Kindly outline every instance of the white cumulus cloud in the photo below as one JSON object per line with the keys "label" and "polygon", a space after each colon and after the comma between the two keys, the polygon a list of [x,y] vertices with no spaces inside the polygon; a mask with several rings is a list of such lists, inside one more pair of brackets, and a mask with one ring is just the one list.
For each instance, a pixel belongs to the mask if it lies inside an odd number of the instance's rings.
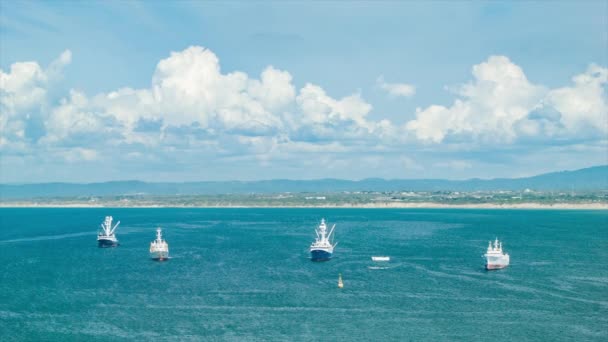
{"label": "white cumulus cloud", "polygon": [[423,142],[441,143],[447,138],[459,141],[490,142],[495,143],[514,143],[519,137],[550,138],[554,136],[589,136],[594,131],[607,132],[606,87],[607,69],[592,64],[585,73],[574,77],[574,86],[551,90],[541,85],[534,84],[528,80],[521,68],[504,56],[492,56],[486,61],[474,66],[472,70],[474,80],[452,90],[458,97],[451,106],[434,105],[416,109],[416,119],[409,121],[405,127]]}
{"label": "white cumulus cloud", "polygon": [[61,54],[59,58],[51,63],[48,68],[44,69],[36,62],[32,61],[22,62],[17,62],[11,65],[9,71],[0,70],[0,147],[12,143],[22,142],[26,138],[26,132],[28,121],[35,120],[40,117],[47,106],[47,100],[48,88],[52,82],[61,76],[62,69],[71,62],[71,52],[67,50]]}
{"label": "white cumulus cloud", "polygon": [[74,88],[61,99],[47,99],[49,79],[61,76],[60,72],[73,58],[67,50],[44,71],[36,62],[15,63],[9,73],[0,73],[2,114],[0,121],[2,143],[24,139],[26,135],[24,122],[28,117],[31,107],[41,114],[37,118],[44,129],[42,136],[31,142],[42,148],[54,146],[68,148],[79,143],[84,146],[115,146],[130,144],[184,148],[217,145],[218,140],[228,144],[221,148],[224,153],[249,153],[253,140],[258,150],[266,146],[270,151],[276,144],[259,144],[263,139],[246,139],[242,137],[288,137],[291,146],[310,148],[305,144],[296,143],[343,137],[371,137],[375,134],[389,135],[394,133],[393,125],[387,120],[376,122],[366,119],[372,107],[357,93],[337,99],[331,97],[319,85],[307,84],[297,92],[289,72],[268,66],[255,78],[238,71],[223,74],[218,57],[211,51],[199,46],[192,46],[160,60],[151,78],[151,87],[138,89],[123,88],[90,96]]}
{"label": "white cumulus cloud", "polygon": [[89,134],[98,132],[104,128],[102,118],[92,111],[89,100],[83,93],[72,90],[69,98],[61,100],[59,105],[52,109],[49,116],[45,119],[44,123],[46,130],[46,136],[41,140],[45,143],[50,143],[59,142],[67,138],[71,135],[85,134]]}
{"label": "white cumulus cloud", "polygon": [[399,137],[398,130],[391,121],[385,119],[377,120],[371,120],[368,116],[373,109],[372,105],[367,102],[357,93],[338,99],[333,98],[326,94],[325,90],[319,86],[308,83],[300,91],[296,99],[297,106],[295,115],[287,116],[286,120],[290,123],[291,135],[295,140],[310,141],[322,140],[324,141],[333,140],[358,144],[359,149],[364,145],[371,147],[375,144],[387,141],[396,141]]}
{"label": "white cumulus cloud", "polygon": [[388,83],[384,80],[384,76],[379,76],[376,82],[379,87],[384,90],[389,94],[393,96],[411,97],[415,94],[416,90],[415,86],[409,84],[403,83]]}
{"label": "white cumulus cloud", "polygon": [[307,84],[301,89],[297,99],[297,103],[303,114],[301,122],[306,123],[327,123],[331,124],[343,121],[350,121],[362,124],[365,122],[365,117],[371,109],[371,105],[362,100],[359,94],[352,95],[338,100],[329,97],[321,87],[313,84]]}
{"label": "white cumulus cloud", "polygon": [[590,129],[598,131],[604,134],[608,133],[608,93],[605,88],[608,82],[608,69],[592,64],[588,68],[585,72],[572,78],[574,85],[570,87],[566,87],[555,89],[549,92],[545,102],[546,106],[552,107],[561,114],[560,121],[568,132],[580,133]]}

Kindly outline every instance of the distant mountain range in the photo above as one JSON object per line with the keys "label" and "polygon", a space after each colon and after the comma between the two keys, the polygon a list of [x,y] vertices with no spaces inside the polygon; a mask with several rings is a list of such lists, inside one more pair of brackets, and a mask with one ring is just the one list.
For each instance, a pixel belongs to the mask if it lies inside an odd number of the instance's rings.
{"label": "distant mountain range", "polygon": [[255,181],[219,181],[172,183],[153,183],[138,181],[117,181],[85,184],[63,183],[19,184],[0,184],[0,200],[16,199],[66,197],[144,195],[164,196],[171,195],[202,195],[225,194],[304,192],[322,193],[352,191],[487,191],[510,190],[573,191],[608,190],[608,164],[572,171],[563,171],[543,174],[531,177],[510,179],[504,178],[491,179],[447,180],[435,179],[389,180],[372,178],[356,181],[333,179],[305,180],[286,180],[282,179]]}

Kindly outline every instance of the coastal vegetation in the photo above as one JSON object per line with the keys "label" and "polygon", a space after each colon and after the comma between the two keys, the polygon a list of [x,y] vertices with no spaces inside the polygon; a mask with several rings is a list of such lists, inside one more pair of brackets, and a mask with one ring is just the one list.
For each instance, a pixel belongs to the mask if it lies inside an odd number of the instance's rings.
{"label": "coastal vegetation", "polygon": [[271,193],[188,195],[148,195],[144,194],[105,196],[74,196],[14,199],[0,199],[0,205],[5,206],[90,206],[113,207],[266,207],[389,207],[462,206],[481,206],[485,205],[506,206],[537,205],[543,206],[586,205],[608,207],[608,191],[562,192],[546,192],[527,189],[523,191],[475,191],[471,192],[449,191],[425,191],[421,192],[403,191],[375,192],[377,191],[335,192]]}

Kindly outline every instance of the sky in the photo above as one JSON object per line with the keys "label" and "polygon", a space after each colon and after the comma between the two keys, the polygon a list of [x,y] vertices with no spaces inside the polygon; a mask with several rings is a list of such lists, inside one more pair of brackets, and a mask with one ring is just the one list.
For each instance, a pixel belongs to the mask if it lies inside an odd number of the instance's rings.
{"label": "sky", "polygon": [[161,1],[15,1],[0,1],[0,183],[93,182],[116,180],[175,181],[289,179],[437,178],[456,179],[530,176],[549,171],[570,170],[608,163],[608,1],[504,2],[426,1],[245,2]]}

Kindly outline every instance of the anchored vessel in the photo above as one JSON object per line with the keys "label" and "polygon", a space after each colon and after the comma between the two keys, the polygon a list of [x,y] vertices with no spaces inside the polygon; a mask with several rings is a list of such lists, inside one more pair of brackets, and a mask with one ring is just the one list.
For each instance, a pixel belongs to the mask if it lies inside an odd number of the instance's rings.
{"label": "anchored vessel", "polygon": [[372,261],[380,262],[381,261],[390,261],[390,257],[388,256],[373,256],[371,257]]}
{"label": "anchored vessel", "polygon": [[169,252],[168,243],[162,239],[161,227],[160,227],[155,231],[157,232],[156,236],[156,240],[152,241],[150,244],[150,254],[151,258],[155,260],[162,261],[168,259]]}
{"label": "anchored vessel", "polygon": [[97,239],[99,247],[114,247],[119,244],[116,238],[114,233],[120,222],[119,220],[113,228],[112,225],[112,220],[113,220],[112,216],[106,216],[104,221],[101,225],[102,230],[99,231]]}
{"label": "anchored vessel", "polygon": [[502,247],[502,243],[495,239],[494,244],[490,241],[487,250],[486,254],[484,254],[486,261],[486,269],[489,270],[501,269],[506,267],[509,265],[510,259],[509,254],[503,252]]}
{"label": "anchored vessel", "polygon": [[338,288],[343,288],[344,286],[344,282],[343,284],[341,273],[339,274],[338,283]]}
{"label": "anchored vessel", "polygon": [[312,243],[310,247],[311,259],[313,261],[323,261],[328,260],[332,257],[334,248],[337,244],[332,245],[330,239],[335,227],[335,223],[332,227],[328,235],[327,232],[327,226],[324,219],[322,219],[320,224],[315,231],[317,236],[315,242]]}

